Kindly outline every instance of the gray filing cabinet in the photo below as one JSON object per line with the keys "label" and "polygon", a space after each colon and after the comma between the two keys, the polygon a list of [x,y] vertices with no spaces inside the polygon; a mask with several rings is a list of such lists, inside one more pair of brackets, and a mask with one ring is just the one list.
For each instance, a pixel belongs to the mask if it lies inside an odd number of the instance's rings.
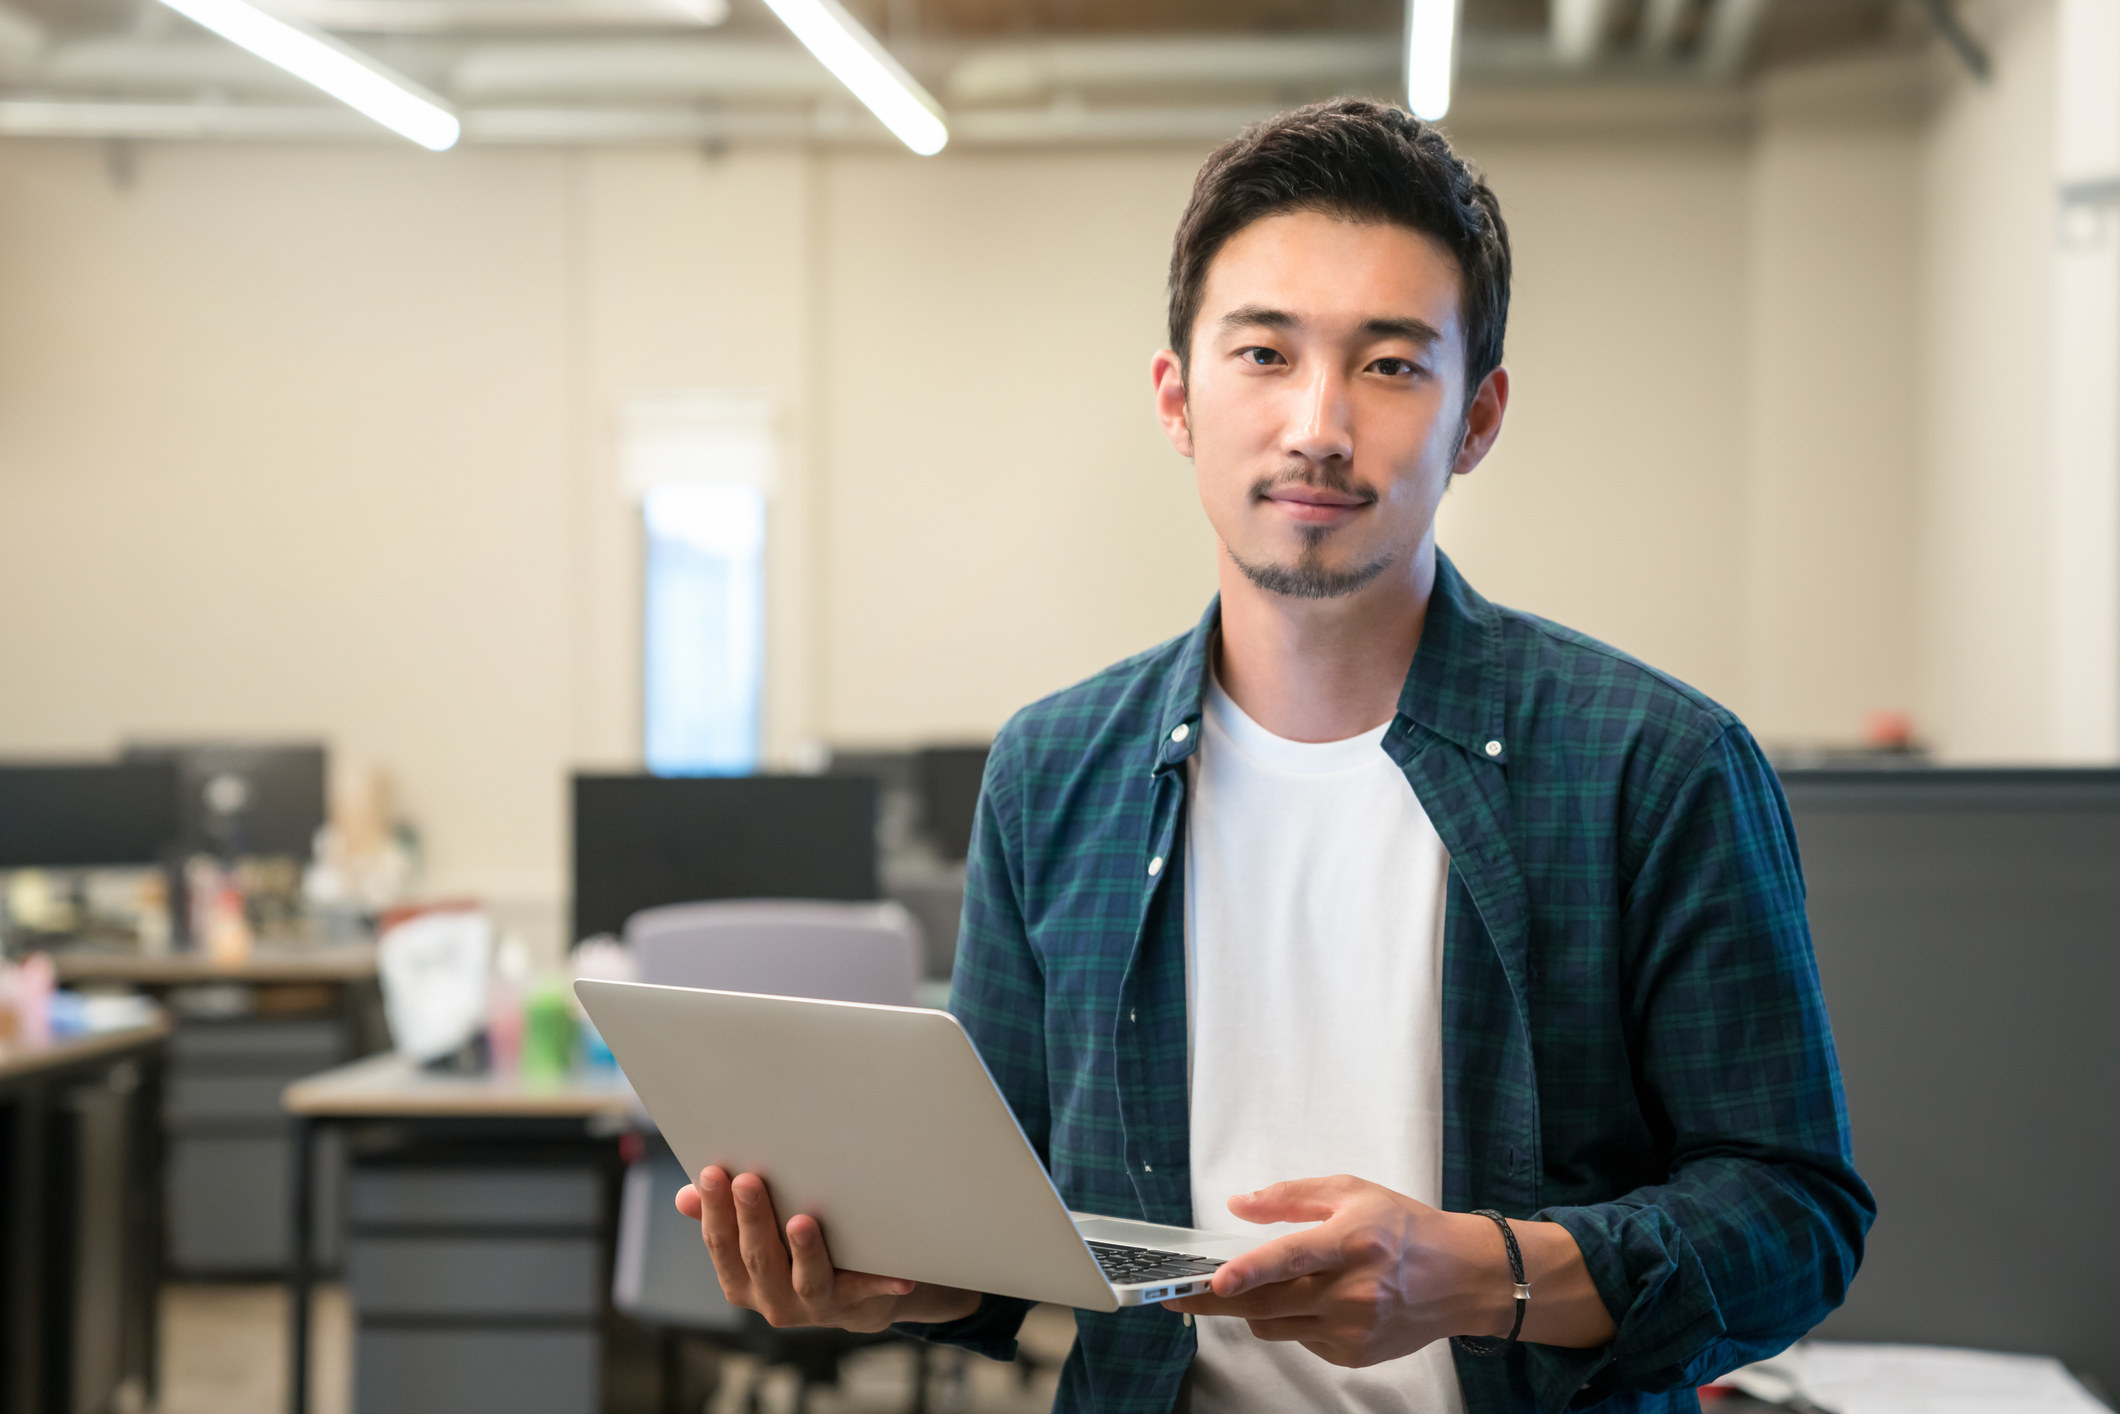
{"label": "gray filing cabinet", "polygon": [[[336,1018],[186,1020],[173,1036],[164,1110],[167,1139],[167,1262],[175,1274],[195,1276],[280,1273],[288,1265],[290,1240],[291,1124],[280,1103],[281,1091],[291,1082],[343,1062],[350,1048],[345,1024]],[[339,1259],[338,1197],[343,1169],[335,1137],[327,1134],[320,1143],[316,1196],[319,1267],[336,1267]]]}
{"label": "gray filing cabinet", "polygon": [[600,1400],[601,1330],[610,1267],[604,1236],[605,1176],[601,1167],[560,1162],[512,1164],[426,1163],[385,1160],[357,1162],[348,1176],[345,1271],[355,1323],[354,1414],[596,1414]]}

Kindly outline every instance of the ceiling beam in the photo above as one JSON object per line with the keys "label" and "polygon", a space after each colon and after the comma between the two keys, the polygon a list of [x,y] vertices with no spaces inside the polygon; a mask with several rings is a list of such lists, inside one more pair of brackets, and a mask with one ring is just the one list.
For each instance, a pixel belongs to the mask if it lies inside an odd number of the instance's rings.
{"label": "ceiling beam", "polygon": [[1707,18],[1705,39],[1702,49],[1702,67],[1710,77],[1726,80],[1734,78],[1744,71],[1752,57],[1759,32],[1772,0],[1713,0]]}
{"label": "ceiling beam", "polygon": [[1613,7],[1613,0],[1551,0],[1550,17],[1550,33],[1552,48],[1557,59],[1564,67],[1581,68],[1593,63],[1603,46]]}
{"label": "ceiling beam", "polygon": [[1641,47],[1650,54],[1661,57],[1669,54],[1676,45],[1680,25],[1688,7],[1690,0],[1646,0],[1641,33]]}

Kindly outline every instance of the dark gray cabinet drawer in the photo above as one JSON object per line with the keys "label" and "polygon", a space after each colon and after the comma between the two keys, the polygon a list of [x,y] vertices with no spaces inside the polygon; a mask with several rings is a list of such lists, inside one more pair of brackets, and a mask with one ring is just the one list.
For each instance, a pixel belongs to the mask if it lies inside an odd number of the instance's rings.
{"label": "dark gray cabinet drawer", "polygon": [[[166,1150],[166,1253],[171,1266],[189,1275],[260,1274],[284,1270],[289,1257],[291,1217],[289,1207],[293,1148],[291,1135],[177,1135]],[[343,1186],[343,1150],[336,1134],[321,1135],[316,1150],[312,1260],[325,1269],[336,1268],[341,1250],[339,1213]]]}
{"label": "dark gray cabinet drawer", "polygon": [[294,1077],[179,1073],[169,1077],[165,1111],[172,1123],[179,1126],[202,1121],[258,1121],[280,1124],[289,1122],[281,1104],[281,1093]]}
{"label": "dark gray cabinet drawer", "polygon": [[519,1331],[375,1329],[363,1327],[355,1337],[354,1414],[597,1414],[600,1353],[597,1336],[590,1330],[541,1330]]}
{"label": "dark gray cabinet drawer", "polygon": [[426,1225],[447,1227],[542,1226],[594,1229],[602,1220],[602,1187],[598,1173],[587,1168],[415,1167],[360,1166],[351,1176],[348,1217],[356,1225]]}
{"label": "dark gray cabinet drawer", "polygon": [[283,1266],[287,1259],[291,1223],[289,1209],[291,1142],[277,1137],[185,1138],[171,1144],[167,1160],[169,1249],[171,1263],[184,1271],[261,1271]]}
{"label": "dark gray cabinet drawer", "polygon": [[333,1066],[342,1058],[344,1046],[343,1026],[335,1020],[261,1021],[247,1020],[180,1025],[172,1038],[171,1051],[175,1069],[199,1068],[256,1070],[266,1069],[298,1076]]}
{"label": "dark gray cabinet drawer", "polygon": [[347,1243],[346,1272],[351,1301],[360,1319],[430,1316],[496,1318],[593,1318],[600,1310],[604,1277],[601,1242],[593,1237],[444,1237],[432,1233],[388,1237],[358,1234]]}

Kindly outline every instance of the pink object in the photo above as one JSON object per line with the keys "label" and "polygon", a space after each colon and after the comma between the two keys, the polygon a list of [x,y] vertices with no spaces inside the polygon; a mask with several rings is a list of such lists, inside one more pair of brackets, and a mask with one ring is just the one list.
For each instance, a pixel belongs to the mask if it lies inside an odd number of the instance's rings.
{"label": "pink object", "polygon": [[55,968],[48,954],[37,952],[29,955],[19,966],[16,998],[18,1024],[17,1033],[22,1045],[32,1048],[48,1045],[50,1040],[50,999],[55,986]]}
{"label": "pink object", "polygon": [[489,982],[486,1031],[490,1069],[496,1074],[514,1074],[520,1069],[524,1027],[522,1003],[518,988],[507,979],[496,977]]}

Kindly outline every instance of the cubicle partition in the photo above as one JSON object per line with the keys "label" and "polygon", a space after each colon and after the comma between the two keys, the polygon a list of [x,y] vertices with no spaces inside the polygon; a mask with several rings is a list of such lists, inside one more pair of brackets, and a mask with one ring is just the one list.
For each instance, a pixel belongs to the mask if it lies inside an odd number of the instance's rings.
{"label": "cubicle partition", "polygon": [[1912,770],[1785,772],[1805,869],[1815,946],[1844,1075],[1857,1164],[1881,1204],[1865,1262],[1844,1307],[1817,1331],[1824,1338],[1952,1344],[2057,1355],[2115,1392],[2120,1385],[2120,1072],[2120,771]]}

